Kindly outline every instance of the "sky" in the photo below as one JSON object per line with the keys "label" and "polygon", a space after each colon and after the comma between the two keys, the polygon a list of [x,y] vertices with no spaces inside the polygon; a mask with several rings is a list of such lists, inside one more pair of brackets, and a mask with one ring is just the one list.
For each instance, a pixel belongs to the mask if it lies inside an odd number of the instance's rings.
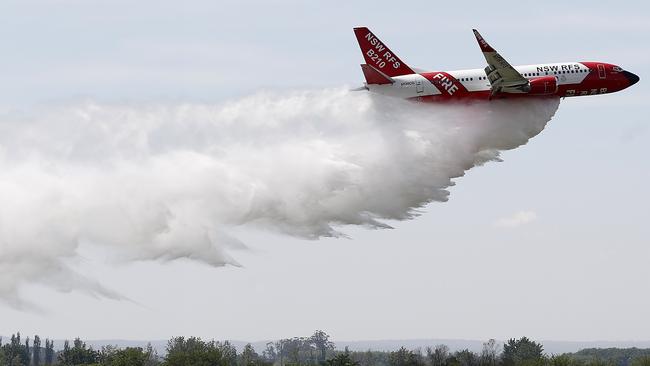
{"label": "sky", "polygon": [[353,226],[342,228],[348,238],[301,239],[262,229],[235,227],[234,233],[248,248],[228,252],[241,266],[216,267],[184,259],[114,263],[102,249],[82,246],[74,269],[123,294],[128,300],[113,300],[76,291],[58,291],[40,284],[21,285],[21,295],[41,306],[41,310],[17,309],[0,302],[0,334],[21,333],[53,338],[120,339],[164,339],[181,334],[220,339],[258,340],[307,335],[320,328],[339,340],[428,338],[499,339],[522,336],[558,340],[649,340],[650,230],[649,226],[650,128],[646,106],[650,91],[644,74],[650,65],[650,9],[646,2],[603,3],[581,2],[438,4],[411,1],[407,9],[392,2],[212,1],[60,1],[4,1],[0,6],[0,105],[3,111],[42,109],[91,101],[95,103],[220,103],[257,93],[359,86],[361,57],[351,28],[366,25],[409,65],[432,70],[449,70],[481,67],[485,64],[470,29],[475,28],[512,64],[598,60],[614,63],[640,76],[641,81],[630,89],[610,95],[564,99],[549,126],[525,146],[502,153],[503,162],[490,162],[455,180],[448,203],[432,202],[413,220],[388,222],[394,230],[374,230]]}

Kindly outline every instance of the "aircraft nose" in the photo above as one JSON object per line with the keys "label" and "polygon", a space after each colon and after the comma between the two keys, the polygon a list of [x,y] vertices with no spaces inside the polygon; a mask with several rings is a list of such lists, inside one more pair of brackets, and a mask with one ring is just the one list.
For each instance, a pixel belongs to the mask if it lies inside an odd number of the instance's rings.
{"label": "aircraft nose", "polygon": [[622,73],[629,82],[630,87],[632,85],[633,85],[639,81],[640,79],[638,76],[632,73],[627,71],[623,71]]}

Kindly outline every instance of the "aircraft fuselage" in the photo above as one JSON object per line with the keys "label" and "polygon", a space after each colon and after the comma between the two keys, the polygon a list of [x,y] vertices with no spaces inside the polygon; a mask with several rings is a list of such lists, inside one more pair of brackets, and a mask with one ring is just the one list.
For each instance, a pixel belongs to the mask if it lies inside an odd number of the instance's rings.
{"label": "aircraft fuselage", "polygon": [[[605,94],[620,91],[638,82],[638,77],[613,64],[601,62],[563,62],[561,63],[541,64],[514,66],[514,68],[528,80],[532,80],[547,76],[552,76],[556,78],[556,85],[538,93],[497,93],[492,98],[503,98],[529,96],[549,96],[568,97]],[[427,72],[392,77],[394,82],[390,84],[367,84],[366,87],[373,92],[404,98],[415,98],[425,101],[430,101],[456,99],[490,99],[491,95],[491,86],[484,69],[468,69],[464,70]]]}

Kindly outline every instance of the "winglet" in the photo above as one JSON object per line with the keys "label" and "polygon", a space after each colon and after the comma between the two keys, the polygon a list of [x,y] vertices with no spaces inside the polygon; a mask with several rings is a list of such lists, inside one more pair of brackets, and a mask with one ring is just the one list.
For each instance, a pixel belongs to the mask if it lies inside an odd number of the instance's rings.
{"label": "winglet", "polygon": [[483,52],[496,52],[485,40],[476,29],[473,29],[473,32],[482,51]]}

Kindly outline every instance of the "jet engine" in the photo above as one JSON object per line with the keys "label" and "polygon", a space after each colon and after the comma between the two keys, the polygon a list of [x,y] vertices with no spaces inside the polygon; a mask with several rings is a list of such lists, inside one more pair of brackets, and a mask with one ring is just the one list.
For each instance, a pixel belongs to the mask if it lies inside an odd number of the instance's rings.
{"label": "jet engine", "polygon": [[556,93],[558,89],[557,78],[554,76],[544,76],[536,78],[530,80],[528,86],[524,89],[528,94],[539,95],[547,95]]}

